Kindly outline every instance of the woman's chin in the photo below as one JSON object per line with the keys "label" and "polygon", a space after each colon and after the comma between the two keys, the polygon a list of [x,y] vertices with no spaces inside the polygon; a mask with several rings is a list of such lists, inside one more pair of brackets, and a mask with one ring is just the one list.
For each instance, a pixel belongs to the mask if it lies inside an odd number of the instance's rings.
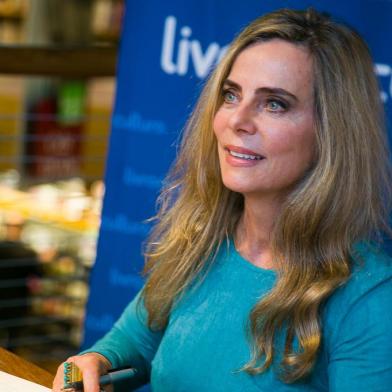
{"label": "woman's chin", "polygon": [[241,181],[223,178],[223,182],[225,186],[225,187],[234,192],[244,194],[253,193],[257,193],[263,190],[261,189],[256,188],[254,182],[253,184],[249,181]]}

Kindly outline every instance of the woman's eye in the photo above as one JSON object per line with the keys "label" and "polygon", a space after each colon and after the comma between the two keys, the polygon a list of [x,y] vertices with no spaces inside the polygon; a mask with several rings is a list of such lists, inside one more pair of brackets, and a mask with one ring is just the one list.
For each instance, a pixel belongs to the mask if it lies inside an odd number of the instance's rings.
{"label": "woman's eye", "polygon": [[223,98],[225,103],[233,103],[235,102],[237,98],[235,94],[231,91],[223,91]]}
{"label": "woman's eye", "polygon": [[266,105],[267,109],[268,110],[272,112],[279,112],[284,111],[287,109],[287,105],[283,102],[279,100],[273,99],[269,100],[268,100]]}

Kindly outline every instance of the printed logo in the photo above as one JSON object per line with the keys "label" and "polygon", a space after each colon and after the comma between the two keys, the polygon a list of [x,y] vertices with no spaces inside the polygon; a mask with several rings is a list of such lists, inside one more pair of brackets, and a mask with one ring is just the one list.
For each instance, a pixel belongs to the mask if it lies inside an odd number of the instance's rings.
{"label": "printed logo", "polygon": [[150,175],[138,173],[131,167],[125,167],[123,174],[123,181],[126,186],[132,186],[149,188],[153,190],[156,190],[160,188],[162,184],[162,179],[154,175]]}
{"label": "printed logo", "polygon": [[131,221],[126,215],[122,214],[118,214],[114,216],[102,216],[101,221],[101,230],[116,232],[122,233],[123,234],[141,236],[144,238],[150,231],[150,227],[148,224],[144,224],[139,222]]}
{"label": "printed logo", "polygon": [[384,103],[386,103],[392,96],[392,68],[389,64],[376,63],[375,66],[375,70],[376,74],[380,79],[381,84],[383,85],[387,84],[387,91],[382,90],[381,93],[381,98]]}
{"label": "printed logo", "polygon": [[86,328],[94,331],[105,332],[111,328],[115,321],[114,316],[111,314],[106,313],[102,315],[94,315],[90,312],[87,316],[86,318],[86,322],[85,324]]}
{"label": "printed logo", "polygon": [[[183,26],[179,28],[179,34],[177,34],[177,18],[171,15],[165,19],[161,54],[161,67],[166,74],[175,74],[182,76],[186,75],[189,70],[190,62],[193,65],[196,75],[201,79],[205,78],[212,67],[219,62],[227,50],[228,46],[221,46],[216,42],[211,42],[207,48],[203,51],[200,41],[191,38],[192,30],[189,26]],[[386,91],[381,91],[381,97],[384,103],[388,101],[392,96],[392,67],[387,64],[376,63],[375,66],[375,72],[382,79],[387,78],[388,87]]]}
{"label": "printed logo", "polygon": [[124,129],[132,131],[138,133],[150,134],[161,135],[167,134],[167,128],[165,122],[159,120],[155,120],[143,118],[141,114],[137,112],[132,112],[128,114],[114,114],[112,120],[112,124],[114,128]]}
{"label": "printed logo", "polygon": [[[191,39],[192,31],[189,26],[184,26],[179,29],[180,40],[176,40],[177,26],[177,19],[173,16],[168,16],[165,20],[163,38],[161,57],[161,66],[164,72],[168,74],[176,74],[183,77],[188,71],[190,62],[192,63],[196,74],[201,79],[205,78],[210,70],[222,57],[227,49],[227,46],[221,47],[218,43],[214,42],[210,43],[208,47],[203,51],[201,44],[197,39]],[[176,43],[179,46],[176,48]]]}
{"label": "printed logo", "polygon": [[115,268],[111,268],[113,269],[110,269],[110,284],[114,286],[119,286],[127,288],[132,287],[134,287],[138,289],[142,286],[143,282],[143,279],[136,273],[132,273],[134,274],[129,273],[127,274]]}

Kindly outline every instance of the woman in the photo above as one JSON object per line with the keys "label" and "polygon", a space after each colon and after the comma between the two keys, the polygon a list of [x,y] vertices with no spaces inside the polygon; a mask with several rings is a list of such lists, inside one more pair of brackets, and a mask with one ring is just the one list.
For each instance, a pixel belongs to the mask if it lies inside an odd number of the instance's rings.
{"label": "woman", "polygon": [[[141,293],[127,308],[112,330],[88,352],[71,358],[83,371],[86,392],[98,391],[97,377],[112,367],[132,365],[138,368],[141,383],[150,380],[153,391],[392,391],[392,340],[389,335],[392,328],[392,267],[390,259],[381,252],[378,243],[382,232],[388,230],[390,179],[379,92],[367,46],[355,32],[310,9],[304,12],[281,10],[257,19],[237,37],[207,83],[185,133],[179,156],[162,193],[158,220],[147,247],[146,262],[147,283]],[[58,391],[62,382],[62,370],[60,366],[53,388]]]}

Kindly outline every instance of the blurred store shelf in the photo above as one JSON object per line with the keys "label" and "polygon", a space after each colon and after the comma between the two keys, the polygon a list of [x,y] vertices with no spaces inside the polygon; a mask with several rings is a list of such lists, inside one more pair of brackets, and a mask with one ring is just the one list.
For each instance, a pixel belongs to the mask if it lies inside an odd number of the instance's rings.
{"label": "blurred store shelf", "polygon": [[0,0],[0,112],[0,345],[9,349],[51,371],[65,358],[78,350],[82,337],[90,271],[94,263],[104,187],[103,179],[115,85],[116,56],[124,6],[123,0]]}
{"label": "blurred store shelf", "polygon": [[60,76],[64,78],[85,78],[109,76],[115,76],[116,65],[117,47],[113,46],[79,47],[61,47],[15,46],[0,46],[0,74],[11,74],[56,76]]}
{"label": "blurred store shelf", "polygon": [[72,198],[68,197],[68,200],[60,200],[56,202],[52,202],[48,199],[40,200],[40,196],[33,193],[24,192],[0,185],[0,210],[6,210],[10,212],[18,212],[23,219],[34,220],[56,226],[63,229],[83,232],[87,231],[97,233],[99,222],[99,215],[88,210],[86,206],[87,202],[85,195],[76,195]]}

